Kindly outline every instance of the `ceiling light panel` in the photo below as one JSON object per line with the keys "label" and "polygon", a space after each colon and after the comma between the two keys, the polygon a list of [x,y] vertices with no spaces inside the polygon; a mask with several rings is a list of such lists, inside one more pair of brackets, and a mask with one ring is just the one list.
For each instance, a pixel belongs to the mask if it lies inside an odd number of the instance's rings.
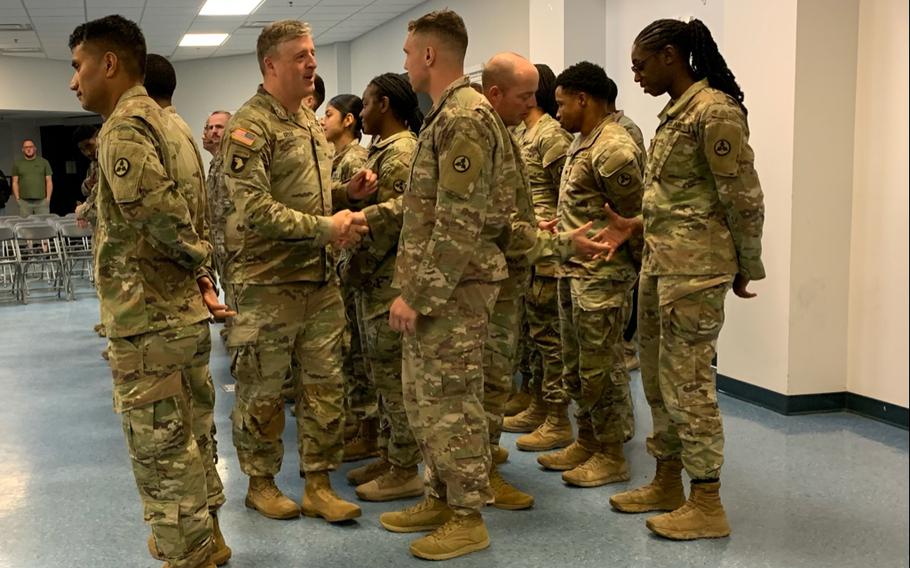
{"label": "ceiling light panel", "polygon": [[199,12],[199,16],[227,16],[248,15],[254,12],[263,2],[263,0],[207,0]]}
{"label": "ceiling light panel", "polygon": [[211,47],[220,46],[227,38],[229,34],[225,33],[211,34],[201,34],[189,33],[184,35],[179,44],[180,47]]}

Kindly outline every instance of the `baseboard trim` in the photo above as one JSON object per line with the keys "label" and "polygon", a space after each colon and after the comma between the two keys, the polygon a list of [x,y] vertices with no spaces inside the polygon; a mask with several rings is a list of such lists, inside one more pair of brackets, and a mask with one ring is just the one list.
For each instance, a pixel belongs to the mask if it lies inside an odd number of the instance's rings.
{"label": "baseboard trim", "polygon": [[900,406],[850,392],[837,392],[802,395],[786,395],[732,378],[721,374],[717,374],[717,389],[730,396],[774,411],[786,415],[793,415],[845,411],[852,412],[906,430],[910,429],[910,410]]}

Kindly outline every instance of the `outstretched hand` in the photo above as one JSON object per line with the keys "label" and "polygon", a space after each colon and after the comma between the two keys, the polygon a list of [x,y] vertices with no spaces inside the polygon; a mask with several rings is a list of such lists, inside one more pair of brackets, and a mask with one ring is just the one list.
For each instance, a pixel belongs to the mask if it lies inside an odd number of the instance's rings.
{"label": "outstretched hand", "polygon": [[222,322],[229,317],[233,317],[237,315],[236,311],[231,310],[227,305],[220,302],[215,290],[214,285],[209,277],[204,276],[197,279],[197,284],[200,290],[204,302],[207,308],[216,321]]}
{"label": "outstretched hand", "polygon": [[[594,235],[593,240],[606,245],[606,261],[611,261],[617,250],[638,231],[641,229],[641,222],[636,218],[626,218],[621,216],[612,209],[609,204],[605,204],[604,208],[607,219],[607,225],[596,234]],[[603,253],[596,255],[601,257]]]}
{"label": "outstretched hand", "polygon": [[336,213],[330,218],[332,222],[332,233],[331,240],[332,244],[344,248],[354,247],[369,230],[365,223],[365,218],[361,221],[362,215],[346,209]]}
{"label": "outstretched hand", "polygon": [[365,199],[377,191],[378,189],[377,177],[375,173],[368,169],[363,169],[356,173],[350,180],[346,189],[347,196],[352,201],[360,201]]}

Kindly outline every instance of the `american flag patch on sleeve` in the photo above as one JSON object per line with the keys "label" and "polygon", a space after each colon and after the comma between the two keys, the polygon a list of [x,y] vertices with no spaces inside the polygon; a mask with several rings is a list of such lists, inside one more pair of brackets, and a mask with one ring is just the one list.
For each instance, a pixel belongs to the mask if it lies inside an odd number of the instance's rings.
{"label": "american flag patch on sleeve", "polygon": [[255,134],[243,129],[234,129],[231,134],[231,139],[246,146],[250,146],[254,143],[257,138]]}

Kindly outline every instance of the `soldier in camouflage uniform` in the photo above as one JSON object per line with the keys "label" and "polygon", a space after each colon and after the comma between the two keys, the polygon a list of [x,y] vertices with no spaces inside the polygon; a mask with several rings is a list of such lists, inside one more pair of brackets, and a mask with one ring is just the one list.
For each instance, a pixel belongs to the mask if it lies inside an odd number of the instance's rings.
{"label": "soldier in camouflage uniform", "polygon": [[406,411],[424,459],[427,494],[422,502],[401,512],[382,514],[380,523],[393,532],[435,531],[411,543],[410,552],[420,558],[443,560],[489,547],[489,537],[480,512],[492,499],[489,483],[490,455],[487,425],[483,404],[483,346],[499,283],[508,276],[504,253],[510,237],[509,216],[516,202],[511,180],[505,180],[503,167],[513,146],[508,133],[485,98],[476,92],[463,72],[468,37],[462,18],[450,10],[438,10],[411,22],[405,45],[405,67],[415,91],[428,93],[434,101],[419,138],[403,203],[404,215],[394,282],[401,292],[390,308],[390,327],[404,333],[402,378]]}
{"label": "soldier in camouflage uniform", "polygon": [[[354,287],[341,283],[346,315],[345,337],[342,346],[345,393],[346,426],[356,433],[352,436],[346,436],[343,461],[355,461],[378,455],[378,405],[375,387],[368,378],[364,360],[362,334],[358,322]],[[334,209],[357,208],[347,194],[347,185],[351,178],[362,169],[367,158],[367,150],[360,143],[362,133],[361,112],[363,106],[360,98],[350,93],[334,96],[329,102],[321,123],[327,139],[335,147],[332,162],[332,197]],[[339,252],[334,262],[338,262],[344,257],[345,253]]]}
{"label": "soldier in camouflage uniform", "polygon": [[[505,419],[503,427],[506,431],[533,433],[519,438],[517,444],[519,448],[533,451],[553,449],[570,444],[574,439],[568,415],[568,397],[562,383],[562,354],[560,337],[556,271],[559,263],[553,259],[545,259],[534,264],[532,284],[527,297],[528,330],[534,350],[531,371],[531,391],[533,398],[528,408],[514,416]],[[535,98],[537,105],[525,120],[526,127],[520,138],[523,159],[526,165],[537,221],[548,221],[555,218],[561,175],[572,136],[560,127],[556,118],[555,77],[548,66],[537,64],[540,80]]]}
{"label": "soldier in camouflage uniform", "polygon": [[[570,259],[559,267],[559,287],[560,321],[566,389],[577,405],[578,441],[565,449],[540,457],[538,461],[549,469],[563,470],[563,480],[572,485],[591,487],[628,480],[629,475],[622,444],[632,437],[633,425],[629,377],[624,365],[622,334],[627,321],[631,290],[637,277],[636,261],[640,256],[633,243],[617,253],[613,261]],[[642,190],[642,157],[634,141],[608,111],[606,101],[614,97],[604,69],[588,61],[567,68],[557,79],[556,99],[559,105],[558,117],[563,127],[570,132],[580,132],[581,136],[570,145],[562,176],[557,213],[561,230],[574,229],[593,219],[595,231],[608,223],[603,207],[607,202],[631,216],[640,213]]]}
{"label": "soldier in camouflage uniform", "polygon": [[73,140],[82,154],[89,160],[89,167],[80,188],[85,201],[77,205],[75,212],[78,220],[94,225],[96,218],[94,193],[98,178],[97,145],[97,127],[85,125],[76,129],[73,136]]}
{"label": "soldier in camouflage uniform", "polygon": [[[212,155],[206,179],[207,196],[208,200],[209,223],[214,251],[215,266],[219,277],[219,282],[223,288],[224,272],[224,266],[226,258],[225,239],[225,224],[232,206],[223,179],[223,166],[221,146],[225,128],[231,117],[231,113],[219,110],[211,113],[206,122],[202,139],[204,149]],[[225,286],[226,304],[233,305],[229,292]]]}
{"label": "soldier in camouflage uniform", "polygon": [[379,395],[379,412],[383,420],[379,438],[380,459],[349,472],[348,480],[357,486],[357,496],[367,501],[385,501],[423,494],[423,483],[417,472],[420,452],[407,418],[403,400],[401,335],[389,325],[389,306],[399,293],[392,287],[398,243],[402,220],[402,196],[407,185],[411,160],[417,145],[416,133],[423,122],[416,95],[406,80],[397,74],[387,73],[374,78],[364,91],[362,116],[364,132],[375,137],[365,166],[377,175],[379,192],[360,202],[363,218],[371,228],[370,237],[343,259],[341,272],[343,284],[353,288],[357,310],[357,321],[361,330],[369,378]]}
{"label": "soldier in camouflage uniform", "polygon": [[[724,298],[731,287],[739,298],[755,297],[747,288],[750,281],[766,277],[760,254],[764,214],[763,195],[755,169],[742,93],[705,25],[699,21],[658,20],[644,29],[636,39],[631,56],[636,80],[651,96],[670,95],[651,145],[645,176],[645,193],[641,218],[627,219],[612,214],[610,228],[601,235],[611,251],[631,235],[643,233],[645,244],[639,298],[642,384],[652,412],[653,432],[647,441],[648,452],[657,459],[657,473],[649,485],[612,496],[610,505],[622,512],[671,511],[648,519],[647,527],[660,536],[673,539],[717,538],[731,534],[719,494],[724,439],[712,361],[724,317]],[[690,496],[686,502],[681,475],[684,466],[692,482]]]}
{"label": "soldier in camouflage uniform", "polygon": [[[345,314],[337,282],[324,247],[331,242],[338,244],[350,234],[351,213],[347,209],[332,215],[329,147],[313,112],[301,105],[302,98],[311,91],[316,62],[309,25],[293,20],[275,22],[264,28],[256,45],[264,80],[257,93],[231,117],[227,141],[222,145],[225,183],[234,206],[227,223],[225,280],[233,286],[238,312],[228,336],[232,373],[237,382],[232,432],[242,471],[251,478],[245,504],[270,518],[291,519],[302,513],[335,522],[359,517],[360,508],[339,498],[331,488],[328,473],[339,466],[342,455],[343,387],[341,375],[341,344]],[[283,460],[284,408],[281,389],[293,361],[300,375],[295,377],[298,448],[306,485],[301,508],[280,492],[274,481]],[[368,185],[369,176],[359,173],[350,183]]]}
{"label": "soldier in camouflage uniform", "polygon": [[79,25],[69,39],[75,73],[70,85],[85,109],[103,115],[106,120],[99,136],[99,177],[96,192],[97,219],[95,257],[95,274],[103,324],[108,333],[115,410],[120,413],[146,520],[152,528],[154,552],[166,560],[166,567],[208,568],[226,562],[231,553],[221,537],[213,511],[224,502],[200,407],[213,405],[214,391],[208,371],[209,346],[208,312],[224,315],[227,307],[218,303],[212,282],[211,246],[206,240],[205,205],[201,161],[193,143],[174,118],[155,104],[141,84],[146,62],[144,37],[136,24],[117,15]]}

